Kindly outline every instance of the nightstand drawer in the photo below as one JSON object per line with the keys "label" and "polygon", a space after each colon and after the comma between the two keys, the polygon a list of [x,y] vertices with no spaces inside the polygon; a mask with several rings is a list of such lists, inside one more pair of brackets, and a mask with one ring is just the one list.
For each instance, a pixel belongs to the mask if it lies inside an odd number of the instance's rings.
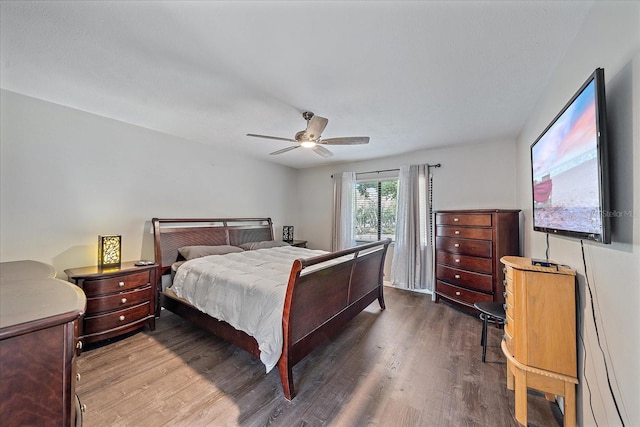
{"label": "nightstand drawer", "polygon": [[150,302],[145,302],[145,303],[125,309],[91,317],[85,317],[84,322],[84,335],[89,335],[94,333],[98,333],[134,322],[138,320],[143,319],[152,313],[151,309],[152,307]]}
{"label": "nightstand drawer", "polygon": [[132,289],[139,287],[150,285],[150,270],[124,274],[106,278],[86,280],[84,282],[83,289],[87,297],[93,297],[120,291]]}
{"label": "nightstand drawer", "polygon": [[492,293],[492,275],[481,274],[453,268],[438,264],[436,267],[436,275],[437,279],[459,286],[462,286],[476,290],[485,292]]}
{"label": "nightstand drawer", "polygon": [[126,292],[99,297],[87,299],[87,307],[86,312],[93,314],[125,308],[148,301],[153,297],[151,285],[147,287]]}
{"label": "nightstand drawer", "polygon": [[439,264],[445,264],[457,268],[474,271],[482,273],[491,274],[493,273],[493,264],[491,258],[476,257],[450,253],[441,251],[437,251],[436,256],[436,262]]}

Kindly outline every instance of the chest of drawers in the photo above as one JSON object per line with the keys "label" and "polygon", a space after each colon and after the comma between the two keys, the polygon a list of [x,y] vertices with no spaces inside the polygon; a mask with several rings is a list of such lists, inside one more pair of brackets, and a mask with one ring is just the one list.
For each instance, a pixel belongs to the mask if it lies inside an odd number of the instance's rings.
{"label": "chest of drawers", "polygon": [[500,257],[507,255],[517,255],[519,251],[519,210],[457,210],[455,211],[438,211],[435,215],[435,247],[436,303],[442,299],[466,308],[471,308],[475,302],[486,301],[504,301],[503,287],[504,274],[500,265]]}
{"label": "chest of drawers", "polygon": [[0,422],[4,427],[19,426],[82,426],[82,414],[80,402],[76,394],[76,326],[85,309],[86,299],[81,290],[67,282],[55,279],[55,270],[46,264],[28,260],[0,263]]}
{"label": "chest of drawers", "polygon": [[87,298],[87,308],[80,326],[80,339],[86,344],[121,335],[143,327],[148,324],[152,330],[155,329],[156,300],[157,296],[156,282],[157,264],[146,266],[135,266],[133,262],[123,263],[121,267],[102,270],[97,267],[87,267],[65,270],[68,278],[83,290]]}
{"label": "chest of drawers", "polygon": [[505,306],[506,318],[502,348],[507,360],[507,388],[515,391],[515,414],[517,421],[527,426],[527,388],[533,388],[552,395],[564,396],[564,426],[575,426],[576,422],[575,389],[578,382],[577,373],[575,270],[562,266],[557,268],[533,266],[530,258],[507,256],[502,258],[506,275],[506,295]]}

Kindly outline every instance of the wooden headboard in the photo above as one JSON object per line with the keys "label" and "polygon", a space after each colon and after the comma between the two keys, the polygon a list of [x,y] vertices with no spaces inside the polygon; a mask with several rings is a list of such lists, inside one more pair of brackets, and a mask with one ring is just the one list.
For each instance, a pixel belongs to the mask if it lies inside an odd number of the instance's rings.
{"label": "wooden headboard", "polygon": [[154,235],[155,261],[159,264],[161,269],[160,276],[170,273],[171,265],[181,258],[178,252],[179,248],[186,246],[204,245],[208,246],[229,245],[237,246],[244,243],[273,240],[273,226],[271,218],[213,218],[191,219],[166,219],[152,218]]}

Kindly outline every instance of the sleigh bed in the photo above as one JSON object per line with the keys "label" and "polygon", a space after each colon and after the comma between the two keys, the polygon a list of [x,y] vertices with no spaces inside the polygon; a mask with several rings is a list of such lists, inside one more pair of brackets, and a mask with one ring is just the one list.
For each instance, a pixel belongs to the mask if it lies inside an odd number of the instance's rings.
{"label": "sleigh bed", "polygon": [[[162,306],[198,326],[262,359],[260,345],[264,348],[263,340],[231,325],[232,320],[224,321],[207,314],[199,301],[188,301],[186,295],[179,295],[182,283],[196,282],[202,287],[202,277],[213,277],[212,282],[220,276],[231,275],[231,267],[219,267],[225,263],[231,265],[241,258],[271,259],[277,255],[291,258],[290,265],[279,259],[281,273],[274,275],[283,281],[270,292],[279,302],[273,312],[278,324],[274,329],[281,338],[281,353],[278,347],[277,365],[285,397],[290,400],[295,396],[292,367],[309,353],[341,330],[344,325],[377,299],[381,308],[385,308],[383,293],[383,270],[386,253],[390,240],[371,243],[336,252],[315,251],[287,246],[274,241],[273,226],[271,218],[175,219],[163,219],[153,218],[152,223],[154,232],[155,260],[160,265],[161,291],[159,300]],[[211,249],[241,247],[247,251],[238,250],[226,255],[214,255],[184,260],[185,248]],[[201,266],[214,272],[198,276],[197,280],[188,278]],[[254,263],[271,265],[270,261],[248,261]],[[251,284],[248,294],[258,287]],[[246,278],[247,272],[238,275]],[[217,271],[223,268],[223,274]],[[268,372],[270,367],[265,363]]]}

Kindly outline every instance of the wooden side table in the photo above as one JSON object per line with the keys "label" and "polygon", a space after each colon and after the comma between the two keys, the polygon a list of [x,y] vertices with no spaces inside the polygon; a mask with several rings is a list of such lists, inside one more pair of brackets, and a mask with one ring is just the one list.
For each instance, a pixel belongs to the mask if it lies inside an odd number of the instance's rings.
{"label": "wooden side table", "polygon": [[64,271],[70,280],[83,290],[87,298],[87,308],[79,329],[80,339],[86,344],[118,336],[141,328],[148,324],[151,330],[155,330],[155,317],[158,299],[157,278],[158,265],[135,266],[133,262],[124,262],[120,267],[101,269],[95,266],[68,269]]}

